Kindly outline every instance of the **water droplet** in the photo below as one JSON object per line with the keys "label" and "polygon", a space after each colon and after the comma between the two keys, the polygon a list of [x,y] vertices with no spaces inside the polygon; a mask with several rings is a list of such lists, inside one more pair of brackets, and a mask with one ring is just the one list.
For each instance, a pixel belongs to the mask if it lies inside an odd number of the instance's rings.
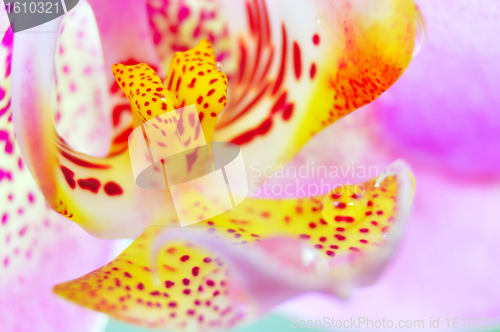
{"label": "water droplet", "polygon": [[218,62],[217,63],[217,70],[221,72],[223,71],[223,67],[222,63]]}
{"label": "water droplet", "polygon": [[390,233],[392,230],[392,226],[385,226],[382,230],[382,234],[385,240],[386,239],[389,237]]}
{"label": "water droplet", "polygon": [[357,224],[362,220],[366,218],[367,214],[366,213],[372,210],[372,207],[368,205],[368,195],[363,195],[356,192],[359,185],[346,185],[337,187],[323,198],[322,216],[324,220],[332,222],[337,226],[335,227],[350,228]]}
{"label": "water droplet", "polygon": [[420,52],[425,42],[426,36],[426,31],[425,22],[422,14],[418,7],[415,7],[416,12],[415,17],[415,41],[414,48],[412,56],[413,58],[417,56]]}
{"label": "water droplet", "polygon": [[316,19],[317,23],[321,23],[322,19],[322,16],[318,15],[317,17],[316,15]]}
{"label": "water droplet", "polygon": [[303,248],[302,246],[302,266],[309,266],[313,261],[316,255],[316,254],[313,249],[308,246],[304,246]]}

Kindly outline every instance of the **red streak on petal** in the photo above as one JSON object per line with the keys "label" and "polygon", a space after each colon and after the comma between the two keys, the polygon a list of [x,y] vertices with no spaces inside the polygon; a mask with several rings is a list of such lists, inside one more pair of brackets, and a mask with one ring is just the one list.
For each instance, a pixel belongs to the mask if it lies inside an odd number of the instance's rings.
{"label": "red streak on petal", "polygon": [[246,8],[248,17],[248,21],[252,34],[255,34],[255,24],[252,10],[251,5],[248,1],[246,4]]}
{"label": "red streak on petal", "polygon": [[113,126],[115,126],[115,127],[119,124],[122,112],[131,112],[130,105],[130,104],[126,103],[128,104],[123,104],[117,105],[115,106],[112,113],[113,121]]}
{"label": "red streak on petal", "polygon": [[287,94],[286,90],[280,97],[271,110],[271,114],[273,114],[277,112],[282,109],[286,101]]}
{"label": "red streak on petal", "polygon": [[132,132],[132,128],[128,127],[130,128],[125,129],[121,134],[116,137],[113,141],[114,144],[118,144],[126,142],[128,142],[128,138],[131,132]]}
{"label": "red streak on petal", "polygon": [[302,70],[301,57],[301,53],[299,45],[298,46],[297,42],[294,42],[294,65],[295,75],[297,79],[300,79],[301,74]]}
{"label": "red streak on petal", "polygon": [[6,106],[1,109],[0,110],[0,117],[4,115],[7,111],[8,110],[9,110],[11,105],[11,101],[10,99]]}
{"label": "red streak on petal", "polygon": [[171,89],[175,73],[175,70],[173,70],[171,77],[171,79],[169,81],[168,88],[167,88],[170,92],[171,90]]}
{"label": "red streak on petal", "polygon": [[292,103],[290,104],[288,104],[284,110],[282,116],[285,121],[289,119],[291,116],[293,112],[294,104]]}
{"label": "red streak on petal", "polygon": [[282,25],[282,39],[283,37],[282,46],[282,57],[280,66],[280,70],[275,85],[273,89],[273,95],[277,92],[281,85],[283,81],[285,71],[285,67],[287,55],[287,38],[286,29],[283,23]]}
{"label": "red streak on petal", "polygon": [[254,105],[258,103],[258,102],[263,96],[267,90],[269,85],[269,83],[265,85],[265,86],[255,98],[238,114],[238,116],[230,120],[227,124],[228,124],[234,121],[238,118],[242,116],[246,113],[253,108]]}
{"label": "red streak on petal", "polygon": [[316,72],[316,67],[315,63],[312,63],[310,69],[310,76],[311,80],[314,79]]}
{"label": "red streak on petal", "polygon": [[257,45],[256,55],[254,65],[253,67],[254,69],[251,74],[251,76],[248,82],[249,82],[250,85],[256,73],[260,60],[262,49],[262,34],[261,21],[261,17],[259,7],[257,1],[258,0],[254,0],[254,5],[256,9],[256,27],[255,25],[258,40]]}
{"label": "red streak on petal", "polygon": [[265,17],[265,21],[264,19],[266,31],[266,44],[269,43],[270,43],[271,39],[270,37],[271,31],[267,7],[266,5],[266,1],[262,1],[263,10]]}
{"label": "red streak on petal", "polygon": [[61,151],[61,155],[68,160],[72,162],[77,165],[88,168],[105,169],[107,169],[111,167],[108,165],[97,164],[86,161],[70,154],[64,151]]}
{"label": "red streak on petal", "polygon": [[269,118],[256,128],[246,132],[239,136],[233,139],[231,142],[238,145],[242,145],[249,142],[257,136],[266,134],[271,128],[272,124],[272,120]]}
{"label": "red streak on petal", "polygon": [[268,61],[264,70],[261,76],[259,81],[257,82],[263,82],[267,76],[269,70],[272,63],[272,62],[274,55],[274,45],[272,48],[269,56]]}
{"label": "red streak on petal", "polygon": [[240,52],[241,54],[240,63],[239,77],[238,79],[240,84],[242,81],[243,77],[245,73],[246,61],[246,48],[244,45],[242,41],[240,41]]}

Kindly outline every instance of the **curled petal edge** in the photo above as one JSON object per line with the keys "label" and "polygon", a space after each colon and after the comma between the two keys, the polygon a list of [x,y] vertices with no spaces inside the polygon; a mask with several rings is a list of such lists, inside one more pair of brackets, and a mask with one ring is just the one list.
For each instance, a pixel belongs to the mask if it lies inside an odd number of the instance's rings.
{"label": "curled petal edge", "polygon": [[[395,174],[398,178],[398,208],[391,230],[384,236],[385,242],[375,249],[365,253],[353,253],[338,257],[327,259],[316,254],[312,246],[293,238],[277,236],[263,240],[250,247],[239,247],[207,235],[205,231],[194,229],[170,229],[160,234],[153,245],[150,257],[153,266],[157,266],[158,253],[165,244],[174,240],[196,244],[213,253],[227,263],[231,271],[233,280],[229,284],[233,298],[240,296],[250,300],[253,313],[259,315],[265,313],[268,309],[294,296],[311,291],[319,291],[335,295],[341,298],[348,298],[354,288],[373,284],[381,275],[389,263],[402,237],[413,198],[415,181],[408,164],[402,160],[396,160],[377,178],[376,187],[388,177]],[[156,282],[161,283],[157,271],[153,270]]]}

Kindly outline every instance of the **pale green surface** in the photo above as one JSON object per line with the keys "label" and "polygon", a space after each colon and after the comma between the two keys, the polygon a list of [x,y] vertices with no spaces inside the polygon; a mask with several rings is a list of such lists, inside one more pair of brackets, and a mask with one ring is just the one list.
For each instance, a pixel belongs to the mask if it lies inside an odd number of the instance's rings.
{"label": "pale green surface", "polygon": [[[265,332],[269,331],[276,332],[304,330],[307,331],[320,331],[315,329],[297,329],[291,328],[291,323],[289,319],[285,317],[274,314],[270,314],[259,321],[246,327],[237,328],[230,331],[235,332]],[[107,328],[104,332],[143,332],[158,331],[142,328],[140,328],[127,324],[115,320],[111,320]]]}
{"label": "pale green surface", "polygon": [[[291,327],[290,319],[276,314],[270,314],[259,321],[246,327],[238,328],[230,331],[233,332],[280,332],[287,331],[285,332],[296,331],[339,331],[336,329],[325,329],[321,330],[317,329],[295,329]],[[104,332],[143,332],[158,331],[142,328],[140,328],[114,320],[110,320],[110,323]],[[491,332],[500,332],[500,329],[483,329],[474,331]],[[416,331],[426,331],[426,329],[413,329]],[[436,329],[430,331],[439,331],[445,329]],[[456,329],[462,331],[466,331],[468,330]],[[363,331],[361,328],[359,331]],[[472,330],[467,331],[472,332]]]}

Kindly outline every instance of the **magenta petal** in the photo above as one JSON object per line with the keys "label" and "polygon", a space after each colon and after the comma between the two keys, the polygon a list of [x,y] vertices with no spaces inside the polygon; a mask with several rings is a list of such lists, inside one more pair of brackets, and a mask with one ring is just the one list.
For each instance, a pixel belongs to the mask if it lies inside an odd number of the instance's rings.
{"label": "magenta petal", "polygon": [[[112,254],[113,241],[107,241],[94,238],[70,221],[46,209],[41,201],[35,209],[25,209],[26,216],[10,215],[9,224],[0,228],[1,251],[0,278],[0,320],[3,331],[88,331],[95,327],[106,323],[106,317],[80,307],[74,306],[56,296],[52,290],[55,284],[82,274],[101,266]],[[28,185],[35,186],[32,180],[24,182]],[[43,200],[43,196],[38,193],[37,200]],[[20,194],[16,202],[24,199]],[[6,238],[10,238],[10,243],[5,244]]]}
{"label": "magenta petal", "polygon": [[470,1],[466,0],[444,1],[422,0],[416,2],[420,6],[427,25],[427,40],[420,54],[414,59],[401,79],[379,99],[376,105],[387,136],[391,138],[394,144],[404,150],[413,149],[419,154],[415,157],[433,165],[441,163],[449,170],[474,176],[481,175],[500,175],[500,155],[497,150],[500,145],[500,95],[498,91],[500,69],[498,39],[500,32],[500,6],[497,0]]}
{"label": "magenta petal", "polygon": [[51,290],[56,283],[81,274],[100,266],[111,256],[114,242],[95,239],[70,221],[50,210],[24,162],[15,138],[10,105],[10,57],[12,50],[12,34],[9,30],[4,37],[0,51],[0,71],[1,75],[0,83],[0,168],[0,331],[88,331],[102,321],[102,317],[84,309],[72,306],[60,300]]}
{"label": "magenta petal", "polygon": [[63,17],[56,46],[55,61],[57,104],[54,116],[54,124],[59,135],[76,151],[95,156],[106,156],[109,152],[111,140],[111,109],[108,96],[108,85],[106,78],[108,71],[104,66],[104,61],[99,33],[92,10],[87,2],[82,1],[69,13]]}
{"label": "magenta petal", "polygon": [[155,49],[149,26],[146,2],[145,0],[90,0],[88,1],[92,8],[98,25],[105,58],[105,68],[108,68],[108,83],[114,82],[114,78],[111,72],[111,66],[116,63],[121,63],[132,59],[139,62],[145,62],[159,68],[159,59]]}

